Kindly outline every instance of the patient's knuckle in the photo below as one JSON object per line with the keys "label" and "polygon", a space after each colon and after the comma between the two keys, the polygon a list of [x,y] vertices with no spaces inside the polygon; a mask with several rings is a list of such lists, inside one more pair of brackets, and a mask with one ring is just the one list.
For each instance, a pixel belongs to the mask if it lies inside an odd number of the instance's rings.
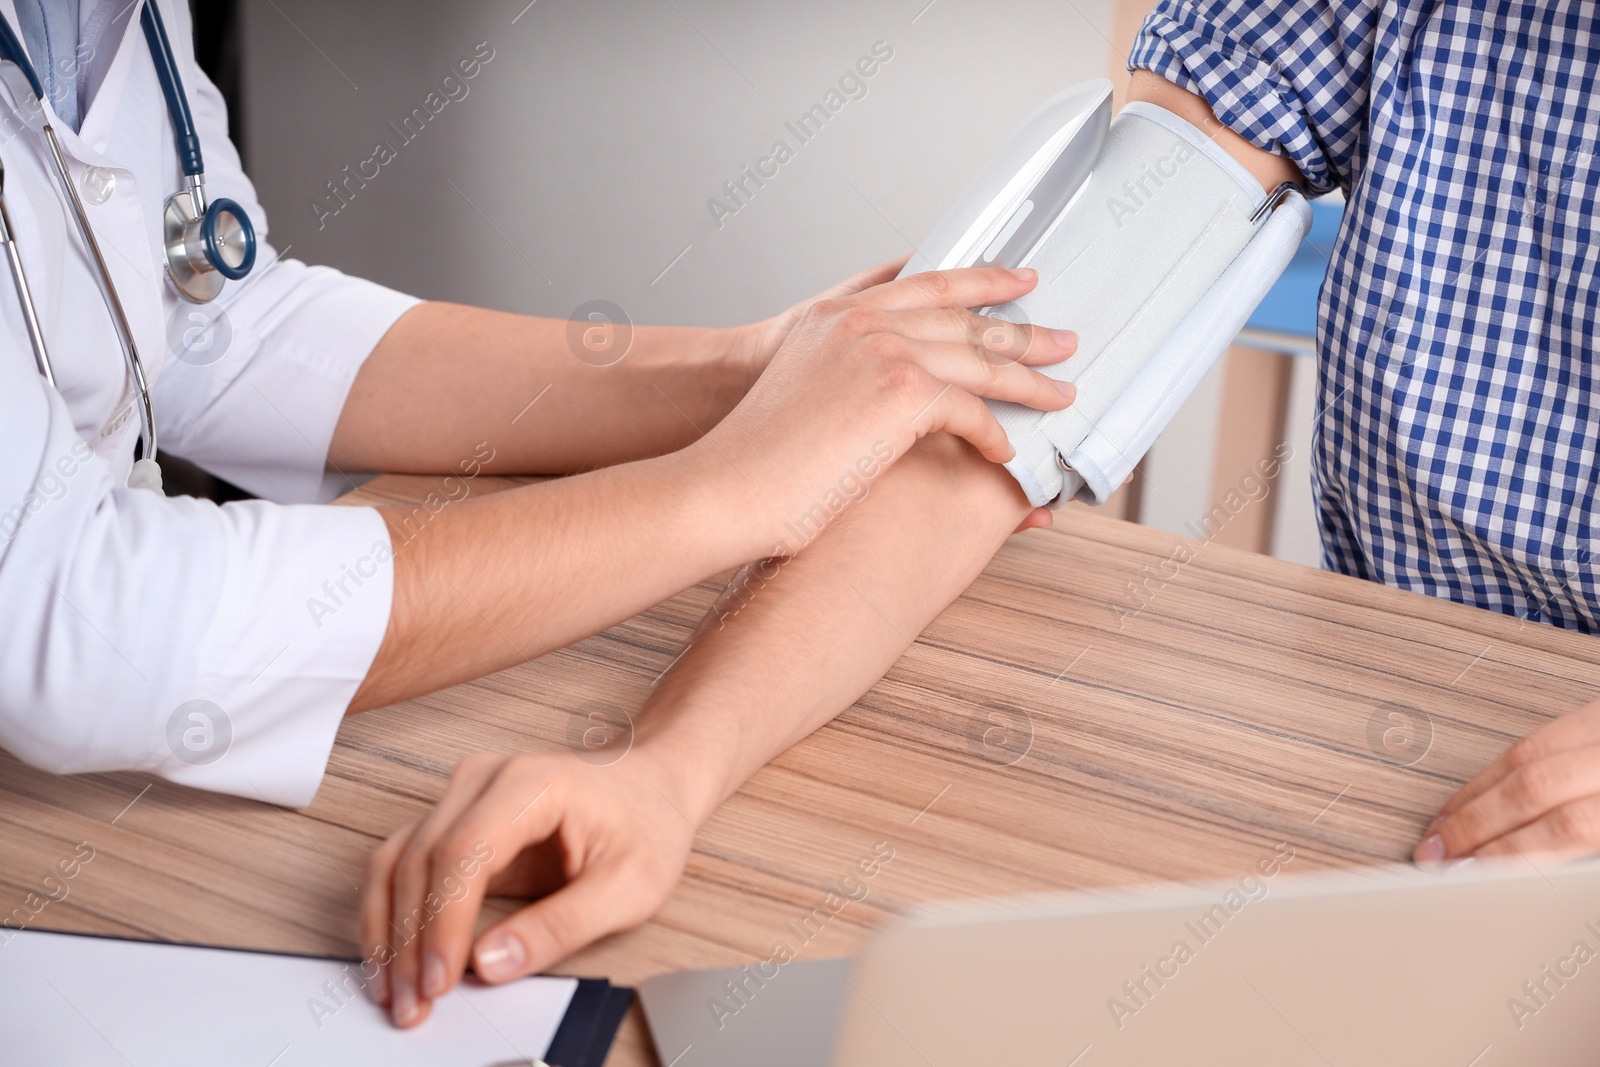
{"label": "patient's knuckle", "polygon": [[1508,766],[1514,769],[1524,767],[1542,758],[1543,752],[1543,745],[1536,735],[1529,735],[1519,740],[1513,744],[1506,754],[1506,759]]}
{"label": "patient's knuckle", "polygon": [[426,885],[431,866],[429,850],[424,848],[412,847],[406,850],[395,867],[395,885],[408,892],[421,893]]}
{"label": "patient's knuckle", "polygon": [[376,848],[368,858],[366,868],[369,878],[382,875],[392,870],[402,854],[412,835],[417,824],[412,823],[398,830]]}
{"label": "patient's knuckle", "polygon": [[[1460,843],[1481,841],[1485,837],[1483,823],[1472,808],[1468,807],[1457,812],[1442,824],[1439,832],[1448,841]],[[1495,836],[1492,833],[1486,836]]]}
{"label": "patient's knuckle", "polygon": [[434,864],[446,873],[454,870],[461,859],[475,855],[485,843],[475,832],[465,828],[451,831],[438,841],[433,850]]}
{"label": "patient's knuckle", "polygon": [[1557,839],[1564,842],[1592,842],[1600,837],[1600,819],[1597,819],[1597,811],[1593,803],[1572,803],[1558,809],[1551,815],[1551,828]]}
{"label": "patient's knuckle", "polygon": [[1505,785],[1506,798],[1518,809],[1540,809],[1549,802],[1554,793],[1556,784],[1552,773],[1543,763],[1531,763],[1521,767],[1508,776]]}
{"label": "patient's knuckle", "polygon": [[393,868],[395,859],[400,847],[391,839],[372,852],[365,863],[365,881],[368,886],[384,880]]}

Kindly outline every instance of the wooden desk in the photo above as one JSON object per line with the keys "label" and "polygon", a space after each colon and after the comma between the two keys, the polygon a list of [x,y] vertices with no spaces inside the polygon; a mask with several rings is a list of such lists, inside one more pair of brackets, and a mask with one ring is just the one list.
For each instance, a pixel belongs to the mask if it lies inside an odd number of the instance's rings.
{"label": "wooden desk", "polygon": [[[1236,878],[1285,840],[1296,850],[1289,871],[1404,859],[1435,805],[1515,738],[1600,692],[1599,645],[1584,637],[1071,510],[1051,530],[1019,536],[859,704],[765,769],[717,813],[699,837],[684,881],[655,921],[577,956],[565,969],[633,983],[662,970],[755,962],[879,841],[895,849],[864,901],[850,904],[805,947],[802,958],[852,954],[884,916],[911,902],[972,895],[1208,877]],[[46,906],[34,926],[353,956],[358,886],[367,854],[389,830],[426,809],[457,759],[475,749],[559,749],[572,708],[598,697],[632,708],[674,657],[717,589],[708,582],[621,626],[533,664],[345,723],[315,806],[302,813],[191,791],[129,773],[55,779],[0,755],[0,912],[9,912],[78,841],[96,848],[63,901]],[[609,1063],[654,1063],[637,1009]],[[358,500],[421,498],[430,480],[386,477],[364,489]],[[1142,583],[1147,607],[1126,619],[1130,583]]]}

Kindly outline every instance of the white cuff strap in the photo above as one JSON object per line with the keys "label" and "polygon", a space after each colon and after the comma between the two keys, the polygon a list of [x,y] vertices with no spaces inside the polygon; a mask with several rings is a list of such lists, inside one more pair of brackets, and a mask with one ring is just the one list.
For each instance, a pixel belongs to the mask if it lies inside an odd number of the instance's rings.
{"label": "white cuff strap", "polygon": [[1122,485],[1164,429],[1243,328],[1251,314],[1289,264],[1312,222],[1311,207],[1298,193],[1290,193],[1271,214],[1259,232],[1158,349],[1143,370],[1097,422],[1079,446],[1066,457],[1064,481],[1058,500],[1078,499],[1102,504]]}
{"label": "white cuff strap", "polygon": [[1115,490],[1223,350],[1282,270],[1309,224],[1309,207],[1293,194],[1270,215],[1263,212],[1261,187],[1237,161],[1197,129],[1166,110],[1138,102],[1127,105],[1111,124],[1092,174],[1022,264],[1038,270],[1040,285],[1025,297],[986,312],[1001,319],[1074,329],[1080,340],[1075,356],[1042,372],[1078,385],[1077,399],[1066,411],[1043,413],[1012,403],[990,402],[1018,455],[1007,465],[1034,504],[1062,503],[1075,495],[1099,502]]}

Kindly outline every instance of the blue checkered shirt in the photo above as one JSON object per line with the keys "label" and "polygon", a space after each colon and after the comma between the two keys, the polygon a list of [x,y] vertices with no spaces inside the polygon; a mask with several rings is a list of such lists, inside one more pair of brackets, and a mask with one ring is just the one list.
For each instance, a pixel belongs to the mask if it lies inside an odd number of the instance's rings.
{"label": "blue checkered shirt", "polygon": [[1600,57],[1600,9],[1592,2],[1532,3],[1407,0],[1387,3],[1299,0],[1164,0],[1146,21],[1129,62],[1206,97],[1220,120],[1256,145],[1292,159],[1317,193],[1342,188],[1349,202],[1318,305],[1319,409],[1314,433],[1313,480],[1327,567],[1349,574],[1585,632],[1600,630],[1595,513],[1600,494],[1600,413],[1595,348],[1600,248],[1591,239],[1599,183],[1600,103],[1594,98]]}

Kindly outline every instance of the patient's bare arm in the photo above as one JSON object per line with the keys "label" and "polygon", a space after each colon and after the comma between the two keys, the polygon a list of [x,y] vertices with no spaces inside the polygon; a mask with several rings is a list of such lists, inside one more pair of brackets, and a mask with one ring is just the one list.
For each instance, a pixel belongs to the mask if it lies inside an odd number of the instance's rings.
{"label": "patient's bare arm", "polygon": [[1148,71],[1138,70],[1131,74],[1129,100],[1146,102],[1166,109],[1207,134],[1221,147],[1241,163],[1261,184],[1264,190],[1271,190],[1285,182],[1305,183],[1297,167],[1291,160],[1258,148],[1218,120],[1205,99]]}
{"label": "patient's bare arm", "polygon": [[1025,520],[1045,524],[1049,513],[1032,510],[1013,477],[955,438],[939,434],[920,443],[812,546],[794,558],[747,567],[703,624],[687,652],[654,690],[638,724],[636,743],[655,752],[659,763],[683,776],[678,793],[696,824],[768,760],[851,705],[887,671],[921,630],[977,577],[1009,535]]}

